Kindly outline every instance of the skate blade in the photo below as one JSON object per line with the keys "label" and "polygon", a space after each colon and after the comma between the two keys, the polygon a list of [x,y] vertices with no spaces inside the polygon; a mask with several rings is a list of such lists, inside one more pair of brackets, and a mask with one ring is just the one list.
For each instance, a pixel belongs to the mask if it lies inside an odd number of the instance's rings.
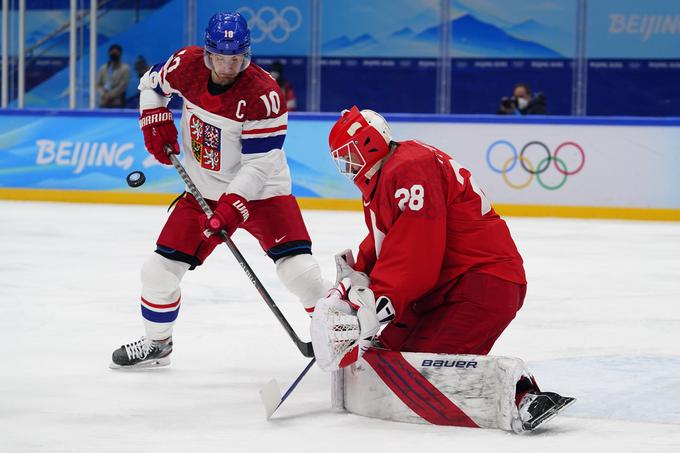
{"label": "skate blade", "polygon": [[559,404],[547,411],[540,417],[530,423],[523,425],[524,431],[532,431],[546,423],[551,420],[561,412],[565,409],[570,406],[574,403],[576,399],[572,397],[563,397],[563,401]]}
{"label": "skate blade", "polygon": [[161,358],[145,361],[140,362],[134,365],[127,366],[123,366],[110,362],[109,368],[118,370],[119,369],[131,370],[136,369],[142,369],[155,368],[162,367],[170,365],[170,358],[168,357]]}

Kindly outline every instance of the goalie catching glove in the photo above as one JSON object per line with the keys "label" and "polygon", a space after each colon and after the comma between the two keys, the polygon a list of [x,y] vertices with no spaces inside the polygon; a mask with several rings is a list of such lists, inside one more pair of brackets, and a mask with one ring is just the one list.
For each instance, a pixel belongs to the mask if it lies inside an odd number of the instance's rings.
{"label": "goalie catching glove", "polygon": [[317,304],[312,318],[311,329],[311,336],[317,362],[320,368],[326,371],[333,371],[355,363],[372,344],[373,339],[380,329],[380,325],[391,321],[395,315],[394,309],[389,298],[382,296],[376,301],[373,291],[366,287],[359,286],[351,287],[347,296],[349,300],[343,300],[341,296],[345,288],[351,285],[347,276],[339,285],[342,289],[332,289],[327,298],[321,299]]}

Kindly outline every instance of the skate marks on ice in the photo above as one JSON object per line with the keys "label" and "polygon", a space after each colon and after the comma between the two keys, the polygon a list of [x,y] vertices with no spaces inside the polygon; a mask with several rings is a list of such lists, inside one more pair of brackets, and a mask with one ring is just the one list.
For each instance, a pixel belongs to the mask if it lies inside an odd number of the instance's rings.
{"label": "skate marks on ice", "polygon": [[680,357],[668,356],[631,356],[614,356],[582,357],[535,362],[530,362],[529,366],[547,389],[558,389],[565,394],[575,396],[579,401],[559,417],[579,417],[640,422],[680,424]]}

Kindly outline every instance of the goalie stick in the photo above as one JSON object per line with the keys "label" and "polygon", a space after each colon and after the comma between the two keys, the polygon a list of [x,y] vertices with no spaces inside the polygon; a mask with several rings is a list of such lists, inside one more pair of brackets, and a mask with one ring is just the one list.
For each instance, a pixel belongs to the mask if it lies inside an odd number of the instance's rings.
{"label": "goalie stick", "polygon": [[282,396],[280,390],[280,388],[275,378],[270,381],[259,391],[262,402],[265,408],[267,419],[270,419],[274,413],[288,397],[315,363],[315,358],[312,359],[305,368],[299,375]]}
{"label": "goalie stick", "polygon": [[[313,347],[311,342],[305,342],[300,339],[260,281],[237,247],[224,230],[218,232],[238,262],[267,305],[271,310],[297,347],[304,356],[309,358],[314,357]],[[206,215],[210,218],[213,213],[211,209],[196,187],[170,146],[167,143],[164,148],[177,172],[185,183],[189,192],[197,201]]]}

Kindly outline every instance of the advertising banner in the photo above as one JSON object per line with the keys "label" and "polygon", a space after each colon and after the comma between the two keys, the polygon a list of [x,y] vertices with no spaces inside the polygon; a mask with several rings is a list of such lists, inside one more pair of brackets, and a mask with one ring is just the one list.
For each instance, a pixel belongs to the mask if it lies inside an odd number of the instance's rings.
{"label": "advertising banner", "polygon": [[230,0],[205,0],[197,3],[197,20],[199,32],[195,42],[201,42],[203,38],[203,28],[213,14],[219,11],[235,11],[244,16],[251,32],[251,43],[254,55],[301,56],[307,55],[310,51],[310,0],[289,0],[282,2],[267,0],[251,0],[247,2]]}
{"label": "advertising banner", "polygon": [[680,59],[680,47],[678,41],[680,34],[680,2],[664,0],[628,1],[612,0],[589,1],[587,21],[588,26],[587,41],[587,49],[588,57],[610,59],[614,58],[633,59]]}
{"label": "advertising banner", "polygon": [[680,170],[680,156],[675,145],[680,139],[680,121],[672,127],[624,120],[618,125],[614,119],[608,124],[600,124],[583,121],[579,124],[539,123],[534,124],[454,123],[433,123],[393,122],[393,131],[398,139],[416,137],[442,149],[471,171],[492,201],[497,203],[521,205],[594,206],[680,209],[680,187],[675,176]]}
{"label": "advertising banner", "polygon": [[[680,188],[676,176],[680,171],[680,158],[676,145],[680,140],[680,120],[582,119],[517,119],[488,116],[472,117],[413,115],[388,117],[396,140],[417,139],[440,148],[450,155],[462,166],[469,169],[492,202],[505,205],[680,209]],[[145,150],[135,113],[101,113],[95,116],[84,112],[55,114],[17,112],[0,116],[0,189],[38,189],[177,194],[183,192],[183,184],[172,167],[158,164]],[[333,200],[358,199],[359,193],[352,183],[339,174],[328,154],[327,135],[337,115],[331,114],[312,115],[295,114],[290,117],[287,139],[284,146],[293,178],[293,192],[297,197]],[[133,170],[144,171],[147,183],[133,190],[126,185],[125,176]]]}
{"label": "advertising banner", "polygon": [[[184,185],[173,167],[160,165],[146,152],[136,113],[81,112],[77,113],[62,112],[58,115],[37,112],[18,112],[14,115],[0,114],[0,188],[45,189],[105,191],[129,191],[153,193],[182,193]],[[325,119],[292,120],[284,147],[293,176],[293,193],[300,197],[353,198],[352,184],[338,174],[326,150],[327,133],[332,123]],[[146,176],[146,184],[133,190],[127,186],[125,177],[133,170],[142,170]],[[176,124],[179,130],[179,114],[176,114]]]}

